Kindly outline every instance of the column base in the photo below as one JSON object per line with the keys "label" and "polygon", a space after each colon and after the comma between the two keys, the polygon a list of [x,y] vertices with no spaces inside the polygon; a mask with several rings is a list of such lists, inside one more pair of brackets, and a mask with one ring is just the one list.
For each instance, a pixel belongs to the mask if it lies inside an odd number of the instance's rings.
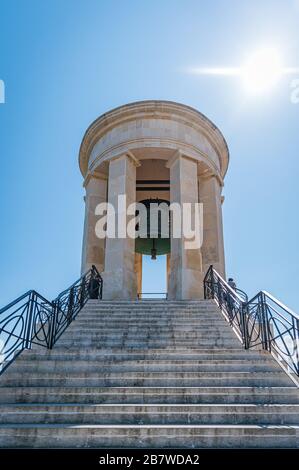
{"label": "column base", "polygon": [[102,273],[103,283],[103,300],[136,300],[137,296],[137,292],[136,273],[132,271],[125,270],[121,268],[111,271],[105,271]]}
{"label": "column base", "polygon": [[186,268],[170,274],[170,278],[168,296],[168,300],[204,300],[204,287],[203,285],[204,273],[201,271]]}

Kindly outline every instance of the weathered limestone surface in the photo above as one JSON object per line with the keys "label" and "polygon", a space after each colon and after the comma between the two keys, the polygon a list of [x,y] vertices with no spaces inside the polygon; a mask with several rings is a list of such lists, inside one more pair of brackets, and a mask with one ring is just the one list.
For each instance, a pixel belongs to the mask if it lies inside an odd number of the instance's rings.
{"label": "weathered limestone surface", "polygon": [[225,264],[224,251],[223,228],[222,220],[221,185],[218,179],[214,176],[213,176],[199,178],[199,199],[203,206],[203,244],[202,248],[203,262],[203,271],[206,272],[211,264],[213,264],[216,270],[225,278]]}
{"label": "weathered limestone surface", "polygon": [[268,352],[245,350],[213,301],[154,301],[134,302],[118,301],[108,302],[95,300],[89,302],[51,350],[36,347],[32,350],[24,352],[0,378],[0,447],[54,447],[61,448],[90,447],[157,448],[166,447],[205,448],[232,447],[247,448],[270,447],[294,448],[299,446],[299,390]]}
{"label": "weathered limestone surface", "polygon": [[141,293],[142,291],[142,254],[138,253],[135,253],[135,268],[137,283],[137,293]]}
{"label": "weathered limestone surface", "polygon": [[[181,238],[171,238],[171,245],[170,271],[169,290],[169,299],[198,299],[203,298],[203,278],[201,249],[186,249],[185,242],[191,240],[185,239],[183,232]],[[171,203],[179,203],[182,207],[184,203],[198,203],[198,189],[197,162],[180,154],[170,164],[170,178],[171,184],[170,191]]]}
{"label": "weathered limestone surface", "polygon": [[85,215],[83,240],[82,259],[82,267],[81,269],[82,273],[86,272],[94,264],[100,272],[104,270],[105,244],[105,239],[99,239],[96,235],[95,228],[98,218],[95,214],[96,205],[107,201],[107,179],[105,176],[101,177],[92,175],[87,178],[85,185],[86,192],[85,201]]}
{"label": "weathered limestone surface", "polygon": [[[103,273],[103,299],[135,299],[137,294],[137,287],[135,267],[135,240],[126,236],[124,232],[125,238],[106,238],[105,261],[105,270]],[[125,221],[124,229],[126,230],[128,220],[131,218],[126,215],[126,210],[128,206],[136,201],[136,166],[134,161],[126,154],[116,159],[111,160],[109,166],[108,197],[108,203],[112,204],[114,208],[117,208],[117,222],[116,227],[118,232],[120,226],[119,222],[122,217]],[[123,210],[118,205],[118,195],[126,195],[126,205]]]}
{"label": "weathered limestone surface", "polygon": [[213,123],[205,116],[191,107],[178,103],[167,101],[150,100],[132,103],[120,107],[106,113],[93,122],[86,132],[80,148],[80,165],[81,171],[84,175],[90,170],[96,167],[101,163],[129,150],[133,152],[143,149],[150,150],[154,148],[158,151],[164,148],[165,154],[164,158],[168,159],[166,150],[173,153],[179,149],[185,154],[207,164],[223,178],[226,172],[228,164],[228,152],[227,145],[221,133]]}
{"label": "weathered limestone surface", "polygon": [[170,273],[170,261],[171,259],[170,254],[167,254],[166,261],[166,280],[167,292],[169,292]]}

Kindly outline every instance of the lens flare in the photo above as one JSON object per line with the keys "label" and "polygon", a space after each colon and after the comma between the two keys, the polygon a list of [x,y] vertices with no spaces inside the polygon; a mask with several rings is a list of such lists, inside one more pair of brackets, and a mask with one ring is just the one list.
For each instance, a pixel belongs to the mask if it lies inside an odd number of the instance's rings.
{"label": "lens flare", "polygon": [[278,82],[284,71],[280,55],[278,50],[269,48],[256,51],[243,66],[241,72],[245,88],[250,92],[255,93],[265,92],[273,88]]}

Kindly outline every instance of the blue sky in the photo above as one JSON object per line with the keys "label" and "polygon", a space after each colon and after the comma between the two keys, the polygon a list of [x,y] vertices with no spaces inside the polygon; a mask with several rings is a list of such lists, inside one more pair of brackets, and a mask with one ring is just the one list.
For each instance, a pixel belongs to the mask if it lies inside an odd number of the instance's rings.
{"label": "blue sky", "polygon": [[[290,77],[284,77],[272,92],[256,96],[248,94],[237,77],[198,76],[187,73],[190,67],[239,66],[251,52],[265,45],[277,45],[283,49],[286,65],[299,66],[299,1],[250,0],[202,1],[190,0],[112,1],[96,0],[6,1],[0,1],[0,79],[4,80],[6,88],[6,104],[0,104],[0,151],[1,159],[0,210],[1,220],[0,243],[0,306],[32,287],[52,298],[79,275],[84,211],[82,181],[77,162],[80,141],[87,127],[95,118],[111,108],[136,100],[153,99],[173,100],[193,106],[213,120],[226,137],[230,149],[231,161],[224,188],[225,202],[223,207],[227,274],[234,276],[239,286],[252,294],[263,288],[269,291],[295,309],[299,310],[298,289],[298,182],[299,106],[290,102]],[[164,289],[164,272],[159,261],[147,277],[146,290]]]}

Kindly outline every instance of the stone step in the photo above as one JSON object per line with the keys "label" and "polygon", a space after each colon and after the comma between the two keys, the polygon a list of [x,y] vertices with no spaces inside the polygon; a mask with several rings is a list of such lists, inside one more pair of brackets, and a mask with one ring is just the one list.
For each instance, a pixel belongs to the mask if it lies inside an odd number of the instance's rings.
{"label": "stone step", "polygon": [[159,329],[165,332],[171,330],[188,331],[197,330],[203,331],[207,334],[213,331],[217,331],[221,332],[227,330],[231,331],[234,336],[234,334],[230,325],[225,320],[221,320],[216,322],[205,322],[199,321],[191,322],[181,321],[179,322],[171,320],[163,321],[154,321],[150,320],[146,321],[134,320],[125,320],[121,319],[117,320],[113,320],[110,318],[104,320],[98,319],[80,319],[79,317],[70,324],[69,328],[74,329],[74,328],[101,329],[110,329],[124,331],[128,329],[145,330],[151,330],[153,331]]}
{"label": "stone step", "polygon": [[204,362],[209,364],[218,363],[223,363],[223,361],[233,361],[242,364],[254,364],[259,363],[277,365],[270,356],[264,359],[249,353],[248,356],[239,354],[232,349],[230,354],[229,350],[224,350],[220,355],[218,350],[205,350],[201,353],[196,350],[183,353],[178,348],[178,352],[160,349],[158,353],[149,350],[145,351],[142,349],[123,349],[112,352],[109,348],[105,349],[87,349],[87,350],[60,348],[57,346],[53,351],[45,350],[44,354],[35,353],[36,350],[26,352],[10,367],[16,367],[20,364],[21,367],[24,362],[30,362],[47,360],[52,361],[85,361],[91,363],[95,362],[102,363],[120,363],[126,361],[134,362],[135,361],[153,361],[157,364],[157,361],[167,361],[171,363],[175,361],[183,361],[187,364],[191,361],[195,361],[199,363]]}
{"label": "stone step", "polygon": [[294,386],[272,387],[268,386],[248,387],[244,386],[186,387],[181,386],[177,387],[141,387],[137,386],[131,387],[79,387],[53,386],[47,385],[43,387],[24,386],[18,388],[1,386],[0,400],[1,404],[16,403],[28,403],[55,404],[67,403],[98,404],[102,403],[111,404],[205,404],[283,404],[299,404],[299,397],[298,388]]}
{"label": "stone step", "polygon": [[180,299],[182,300],[170,299],[169,300],[158,298],[151,299],[147,299],[139,300],[140,299],[133,300],[117,299],[113,300],[99,299],[92,299],[88,300],[88,304],[96,303],[111,304],[137,304],[156,303],[179,304],[202,304],[215,303],[213,299]]}
{"label": "stone step", "polygon": [[165,348],[165,350],[176,347],[180,349],[183,348],[192,348],[195,342],[197,347],[208,348],[212,351],[221,348],[229,349],[230,348],[234,349],[237,344],[237,340],[224,340],[220,338],[216,341],[204,340],[198,341],[200,340],[163,340],[147,340],[140,341],[132,339],[124,339],[115,340],[112,338],[106,338],[108,339],[94,340],[83,339],[79,341],[75,340],[61,339],[57,342],[55,347],[60,348],[78,349],[83,348],[94,349],[98,347],[99,349],[108,348],[130,348],[136,351],[141,350],[146,346],[150,349],[153,348]]}
{"label": "stone step", "polygon": [[172,314],[174,313],[179,314],[186,314],[201,313],[206,314],[210,313],[215,315],[221,313],[217,306],[197,306],[184,308],[179,306],[176,307],[158,306],[147,307],[143,306],[110,306],[106,307],[101,304],[92,306],[86,305],[82,311],[113,313],[128,312],[126,313],[136,312],[137,314],[142,313],[147,313]]}
{"label": "stone step", "polygon": [[158,307],[146,308],[142,307],[138,308],[134,308],[130,306],[126,307],[112,307],[106,308],[101,305],[95,306],[90,306],[86,305],[81,311],[82,312],[100,313],[107,314],[116,314],[125,313],[130,314],[130,313],[138,315],[143,314],[151,314],[155,315],[159,314],[160,316],[167,315],[191,315],[202,314],[207,316],[210,315],[214,316],[221,315],[221,311],[219,310],[217,306],[213,306],[202,308],[198,307],[190,308],[182,308]]}
{"label": "stone step", "polygon": [[70,339],[82,340],[80,339],[93,340],[103,338],[108,338],[116,340],[125,338],[143,341],[146,340],[159,340],[163,341],[174,340],[187,340],[200,341],[209,339],[211,342],[219,339],[236,341],[236,338],[231,331],[224,330],[219,332],[214,330],[208,333],[201,331],[179,331],[170,329],[163,331],[159,329],[155,330],[148,330],[143,328],[137,329],[117,330],[101,328],[90,330],[82,328],[71,328],[63,335],[63,339],[72,340]]}
{"label": "stone step", "polygon": [[105,348],[97,348],[71,349],[63,347],[59,347],[59,341],[52,350],[35,346],[35,348],[30,350],[26,350],[22,355],[18,357],[18,362],[25,360],[35,360],[41,358],[61,358],[70,360],[84,358],[87,360],[102,360],[108,358],[114,360],[114,358],[118,360],[129,358],[131,360],[146,359],[157,360],[155,359],[180,360],[224,360],[231,359],[235,360],[242,359],[250,361],[262,359],[273,362],[272,356],[267,352],[256,350],[245,350],[238,343],[238,347],[231,348],[211,349],[193,347],[187,348],[168,348],[167,350],[159,348],[144,349],[140,348],[137,350],[133,348],[115,348],[111,347]]}
{"label": "stone step", "polygon": [[222,319],[226,318],[219,312],[211,311],[201,311],[195,310],[192,312],[170,311],[160,312],[156,310],[150,311],[143,310],[137,311],[126,311],[120,310],[114,311],[92,310],[87,310],[83,309],[78,315],[78,318],[85,316],[93,318],[121,318],[125,319],[136,318],[142,319],[153,318],[153,319],[158,318],[162,320],[166,318],[183,319],[187,318],[191,320],[194,319],[213,320]]}
{"label": "stone step", "polygon": [[251,362],[239,360],[234,361],[230,360],[216,361],[198,361],[191,360],[187,361],[179,360],[168,361],[164,360],[117,360],[111,357],[111,360],[105,359],[101,361],[89,360],[74,360],[54,359],[50,360],[42,359],[17,361],[11,368],[11,372],[40,372],[55,371],[59,372],[63,371],[72,372],[84,371],[89,373],[96,372],[105,372],[109,371],[113,372],[142,371],[151,372],[168,371],[201,372],[207,371],[212,372],[216,371],[223,372],[236,371],[250,372],[275,371],[280,370],[278,364],[268,360],[262,360]]}
{"label": "stone step", "polygon": [[59,347],[59,343],[56,344],[53,350],[48,350],[43,348],[34,349],[24,352],[11,367],[25,360],[32,361],[45,359],[54,360],[66,360],[75,361],[79,360],[98,361],[103,362],[107,361],[140,360],[167,360],[171,361],[176,360],[205,360],[209,361],[218,360],[242,360],[253,362],[265,357],[269,361],[276,364],[268,353],[263,353],[259,356],[260,351],[248,351],[231,348],[231,349],[192,349],[181,350],[180,348],[173,349],[150,349],[146,350],[142,349],[130,348],[87,348],[82,350],[78,348],[73,349],[65,347]]}
{"label": "stone step", "polygon": [[90,424],[196,424],[257,424],[265,426],[270,424],[291,425],[299,425],[299,405],[276,404],[272,405],[257,404],[223,405],[199,404],[157,405],[107,405],[103,404],[85,405],[80,403],[69,405],[63,404],[59,405],[29,404],[0,405],[1,424],[67,424],[71,425]]}
{"label": "stone step", "polygon": [[222,331],[223,332],[211,331],[208,335],[201,331],[187,331],[183,332],[171,330],[165,332],[151,330],[151,331],[142,329],[136,330],[132,330],[128,329],[124,331],[118,330],[112,330],[98,329],[88,330],[70,327],[70,329],[64,333],[64,335],[60,337],[60,342],[65,340],[70,341],[74,340],[85,341],[92,341],[104,339],[117,340],[123,340],[146,341],[145,345],[149,341],[161,341],[162,343],[166,341],[186,341],[187,344],[190,340],[192,344],[197,344],[198,341],[205,343],[212,344],[219,340],[223,340],[225,342],[230,342],[236,345],[240,344],[239,341],[232,331],[228,330]]}
{"label": "stone step", "polygon": [[109,322],[116,323],[119,321],[123,323],[124,325],[129,324],[136,322],[137,323],[144,324],[145,322],[153,324],[164,324],[169,322],[180,325],[185,324],[197,324],[202,326],[206,326],[223,325],[228,323],[224,317],[218,316],[213,317],[209,316],[196,315],[185,317],[187,316],[164,316],[162,319],[160,315],[133,315],[129,316],[121,315],[114,315],[110,314],[104,315],[98,314],[100,313],[91,314],[87,312],[82,312],[76,317],[75,322],[82,321],[84,320],[88,322]]}
{"label": "stone step", "polygon": [[220,312],[209,312],[207,311],[203,312],[199,312],[197,309],[193,312],[171,312],[169,311],[161,312],[154,310],[152,312],[143,310],[138,312],[139,311],[134,311],[130,312],[121,310],[109,312],[110,311],[94,310],[87,310],[83,309],[77,316],[79,318],[85,317],[96,318],[112,318],[129,319],[133,318],[144,319],[158,319],[162,320],[167,319],[173,319],[182,320],[187,318],[191,320],[194,319],[210,320],[215,321],[218,319],[226,319]]}
{"label": "stone step", "polygon": [[221,318],[214,321],[208,320],[202,321],[201,319],[193,321],[166,319],[162,321],[158,319],[157,320],[149,319],[123,319],[125,318],[113,319],[110,316],[104,319],[100,318],[84,318],[79,316],[71,323],[71,327],[77,325],[91,327],[99,327],[122,328],[124,329],[132,327],[141,328],[155,328],[160,327],[165,329],[170,327],[175,328],[199,328],[206,330],[217,328],[221,330],[225,328],[232,328],[227,321]]}
{"label": "stone step", "polygon": [[145,316],[141,318],[136,316],[132,317],[127,317],[121,316],[115,317],[111,315],[104,316],[98,315],[90,316],[92,315],[79,314],[72,323],[75,324],[96,324],[111,324],[116,326],[119,324],[124,327],[132,325],[156,326],[158,325],[166,327],[170,324],[179,327],[186,327],[199,326],[204,328],[221,327],[225,325],[230,326],[224,317],[219,316],[216,318],[204,318],[200,317],[187,319],[181,317],[179,318],[170,317],[166,318]]}
{"label": "stone step", "polygon": [[0,378],[0,447],[189,447],[299,447],[299,390],[268,353],[256,350],[246,351],[213,301],[180,302],[152,301],[132,302],[128,301],[110,302],[94,300],[88,303],[51,351],[34,345],[32,350],[24,352]]}
{"label": "stone step", "polygon": [[183,305],[168,305],[167,303],[163,304],[155,305],[147,303],[145,304],[136,304],[120,305],[112,303],[110,304],[105,304],[101,302],[95,304],[91,304],[87,303],[84,307],[85,310],[111,311],[164,311],[168,312],[177,311],[187,312],[198,311],[210,311],[215,312],[219,310],[216,304],[205,304]]}
{"label": "stone step", "polygon": [[217,329],[221,331],[225,329],[231,328],[227,322],[221,319],[214,322],[207,321],[207,322],[200,321],[188,322],[182,320],[178,321],[168,320],[163,321],[159,320],[155,321],[149,320],[137,320],[139,321],[121,319],[115,320],[108,318],[104,320],[99,318],[91,320],[79,317],[71,323],[70,328],[86,328],[107,328],[120,329],[124,330],[128,328],[145,329],[155,329],[160,328],[161,330],[173,328],[183,330],[201,329],[207,331]]}
{"label": "stone step", "polygon": [[56,344],[57,347],[82,348],[103,348],[107,347],[116,348],[138,348],[143,349],[146,347],[150,349],[163,348],[192,348],[192,346],[196,346],[198,348],[210,349],[227,348],[225,349],[234,348],[240,344],[237,338],[230,339],[230,338],[200,338],[193,339],[183,338],[175,338],[147,337],[139,338],[135,336],[129,337],[123,336],[116,338],[110,335],[99,335],[92,338],[80,337],[68,337],[65,335],[60,338]]}
{"label": "stone step", "polygon": [[158,330],[134,329],[127,329],[126,331],[109,329],[95,329],[71,328],[64,334],[64,338],[68,340],[76,339],[80,340],[82,339],[91,340],[104,338],[107,339],[122,339],[122,338],[146,341],[154,339],[165,340],[208,340],[211,342],[216,341],[220,339],[233,341],[237,340],[232,331],[228,330],[220,332],[213,330],[208,335],[203,331],[181,331],[169,329],[166,332]]}
{"label": "stone step", "polygon": [[294,425],[269,425],[265,426],[255,425],[130,425],[84,425],[52,424],[39,425],[27,424],[9,425],[1,424],[0,429],[0,447],[40,447],[61,448],[76,447],[103,448],[112,446],[116,448],[155,448],[180,447],[195,448],[228,447],[251,448],[291,448],[298,447],[299,427]]}
{"label": "stone step", "polygon": [[198,308],[196,309],[205,308],[219,308],[214,300],[200,300],[189,302],[191,301],[166,301],[162,299],[148,301],[135,301],[121,302],[114,300],[109,302],[104,300],[99,299],[95,300],[90,299],[85,305],[85,307],[93,307],[100,306],[108,308],[121,308],[125,307],[136,308],[157,308],[161,307],[170,309],[173,308]]}
{"label": "stone step", "polygon": [[107,317],[109,316],[117,318],[117,317],[128,318],[134,317],[143,318],[156,318],[158,317],[162,319],[166,317],[167,318],[196,318],[217,319],[218,317],[223,318],[223,316],[220,311],[216,310],[203,310],[201,311],[197,309],[185,311],[179,310],[157,310],[159,309],[147,310],[143,309],[137,310],[131,310],[119,309],[115,310],[93,309],[88,309],[84,308],[78,315],[79,316],[88,315],[86,316],[103,317]]}
{"label": "stone step", "polygon": [[164,307],[170,309],[174,307],[185,308],[199,308],[212,307],[217,308],[217,305],[215,301],[211,299],[203,300],[187,301],[177,301],[171,300],[165,301],[165,299],[150,300],[142,301],[117,301],[119,300],[108,301],[99,299],[95,300],[90,299],[85,306],[99,306],[115,308],[122,307],[126,307],[137,308],[141,307],[148,308],[155,307],[153,308]]}
{"label": "stone step", "polygon": [[85,304],[84,308],[93,308],[111,310],[127,309],[136,310],[150,310],[154,309],[163,310],[217,310],[218,308],[217,304],[214,302],[211,303],[197,302],[186,304],[182,303],[160,302],[134,302],[123,304],[116,302],[105,303],[104,301],[99,301],[94,303],[88,302]]}
{"label": "stone step", "polygon": [[161,312],[166,314],[169,313],[194,313],[198,312],[218,314],[220,313],[220,310],[216,304],[212,305],[208,305],[180,306],[169,306],[165,305],[155,306],[136,306],[132,305],[124,306],[114,305],[106,306],[100,303],[93,305],[86,304],[82,310],[82,311],[115,312],[115,313],[124,311],[127,312]]}
{"label": "stone step", "polygon": [[69,374],[59,373],[55,371],[41,374],[35,373],[24,373],[21,375],[11,369],[1,377],[0,388],[7,386],[11,387],[26,386],[44,387],[48,385],[56,386],[91,387],[104,387],[145,386],[152,387],[175,386],[191,386],[195,387],[222,386],[287,386],[291,383],[289,378],[283,371],[259,372],[210,372],[204,371],[200,373],[194,372],[165,372],[112,372],[110,371],[105,374],[101,373],[77,373],[73,372]]}
{"label": "stone step", "polygon": [[65,333],[66,335],[70,332],[80,332],[88,334],[95,332],[102,332],[114,334],[125,334],[129,332],[137,334],[155,334],[159,333],[164,335],[176,333],[176,334],[195,333],[206,336],[214,334],[219,335],[225,334],[229,334],[232,338],[236,337],[231,328],[228,324],[218,325],[213,325],[206,327],[202,325],[196,324],[190,326],[176,325],[170,322],[164,325],[158,324],[138,324],[140,323],[123,324],[107,322],[93,322],[86,321],[82,322],[73,322]]}
{"label": "stone step", "polygon": [[192,311],[218,311],[218,307],[216,303],[203,303],[199,302],[191,304],[176,304],[168,302],[156,303],[152,302],[136,303],[121,304],[116,302],[106,303],[102,301],[100,301],[93,303],[87,302],[84,307],[84,309],[92,310],[92,309],[108,311],[118,311],[122,310],[139,311],[181,311],[185,312]]}

